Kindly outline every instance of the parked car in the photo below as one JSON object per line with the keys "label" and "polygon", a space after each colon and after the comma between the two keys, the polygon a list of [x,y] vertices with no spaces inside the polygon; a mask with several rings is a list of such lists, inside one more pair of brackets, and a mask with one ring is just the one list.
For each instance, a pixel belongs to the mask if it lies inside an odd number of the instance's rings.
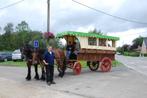
{"label": "parked car", "polygon": [[23,56],[20,50],[21,49],[19,49],[15,50],[12,54],[12,60],[15,61],[19,60],[23,60],[24,57]]}
{"label": "parked car", "polygon": [[12,60],[12,53],[10,52],[1,52],[0,55],[0,61],[8,61]]}

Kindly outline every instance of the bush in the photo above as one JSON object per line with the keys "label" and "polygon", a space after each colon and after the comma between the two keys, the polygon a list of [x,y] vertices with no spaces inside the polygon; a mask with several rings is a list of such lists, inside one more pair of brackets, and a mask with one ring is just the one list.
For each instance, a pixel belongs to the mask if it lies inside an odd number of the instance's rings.
{"label": "bush", "polygon": [[145,56],[146,57],[147,57],[147,53],[143,55]]}
{"label": "bush", "polygon": [[126,56],[130,56],[137,57],[141,54],[138,52],[124,52],[125,57]]}

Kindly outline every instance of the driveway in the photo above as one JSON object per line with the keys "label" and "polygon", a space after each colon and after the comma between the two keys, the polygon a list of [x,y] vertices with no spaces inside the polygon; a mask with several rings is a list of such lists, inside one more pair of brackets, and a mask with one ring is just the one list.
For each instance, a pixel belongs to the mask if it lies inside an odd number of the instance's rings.
{"label": "driveway", "polygon": [[83,69],[81,74],[77,76],[73,75],[73,71],[69,69],[66,71],[66,75],[62,78],[60,78],[56,75],[58,75],[57,71],[55,71],[55,80],[57,84],[49,86],[48,87],[44,81],[37,81],[33,79],[31,81],[27,81],[24,79],[26,75],[27,68],[9,67],[4,67],[0,66],[0,98],[146,98],[147,94],[147,78],[145,75],[139,74],[139,73],[124,66],[113,68],[111,72],[105,73],[99,72],[92,72],[88,70],[90,69]]}
{"label": "driveway", "polygon": [[147,57],[133,57],[118,55],[116,55],[116,59],[119,61],[120,61],[126,66],[138,72],[147,76]]}

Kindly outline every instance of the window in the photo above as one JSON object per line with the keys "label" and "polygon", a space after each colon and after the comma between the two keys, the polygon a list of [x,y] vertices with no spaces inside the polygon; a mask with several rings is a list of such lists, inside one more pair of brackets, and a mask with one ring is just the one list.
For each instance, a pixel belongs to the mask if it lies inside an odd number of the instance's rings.
{"label": "window", "polygon": [[99,46],[106,46],[106,39],[99,39]]}
{"label": "window", "polygon": [[88,45],[95,45],[96,46],[97,45],[97,41],[96,38],[94,38],[90,37],[89,39],[88,37]]}
{"label": "window", "polygon": [[112,40],[108,40],[108,44],[107,42],[108,46],[108,47],[112,47]]}

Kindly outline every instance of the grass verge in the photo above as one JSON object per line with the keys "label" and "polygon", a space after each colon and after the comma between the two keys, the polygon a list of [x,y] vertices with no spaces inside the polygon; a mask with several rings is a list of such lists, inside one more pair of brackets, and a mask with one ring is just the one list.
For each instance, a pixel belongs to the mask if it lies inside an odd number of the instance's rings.
{"label": "grass verge", "polygon": [[[9,61],[5,62],[0,62],[0,66],[12,66],[21,67],[25,67],[26,66],[26,62],[24,61],[15,61],[17,62],[12,61]],[[115,67],[123,65],[122,63],[116,60],[114,61],[112,61],[112,67]],[[88,62],[84,61],[80,61],[81,64],[83,68],[87,68],[88,67],[86,63]]]}
{"label": "grass verge", "polygon": [[124,65],[124,64],[117,60],[113,60],[115,61],[112,61],[112,67],[116,67]]}
{"label": "grass verge", "polygon": [[15,61],[17,62],[12,61],[9,61],[5,62],[0,62],[0,66],[10,66],[21,67],[25,67],[26,66],[26,62],[24,61]]}

